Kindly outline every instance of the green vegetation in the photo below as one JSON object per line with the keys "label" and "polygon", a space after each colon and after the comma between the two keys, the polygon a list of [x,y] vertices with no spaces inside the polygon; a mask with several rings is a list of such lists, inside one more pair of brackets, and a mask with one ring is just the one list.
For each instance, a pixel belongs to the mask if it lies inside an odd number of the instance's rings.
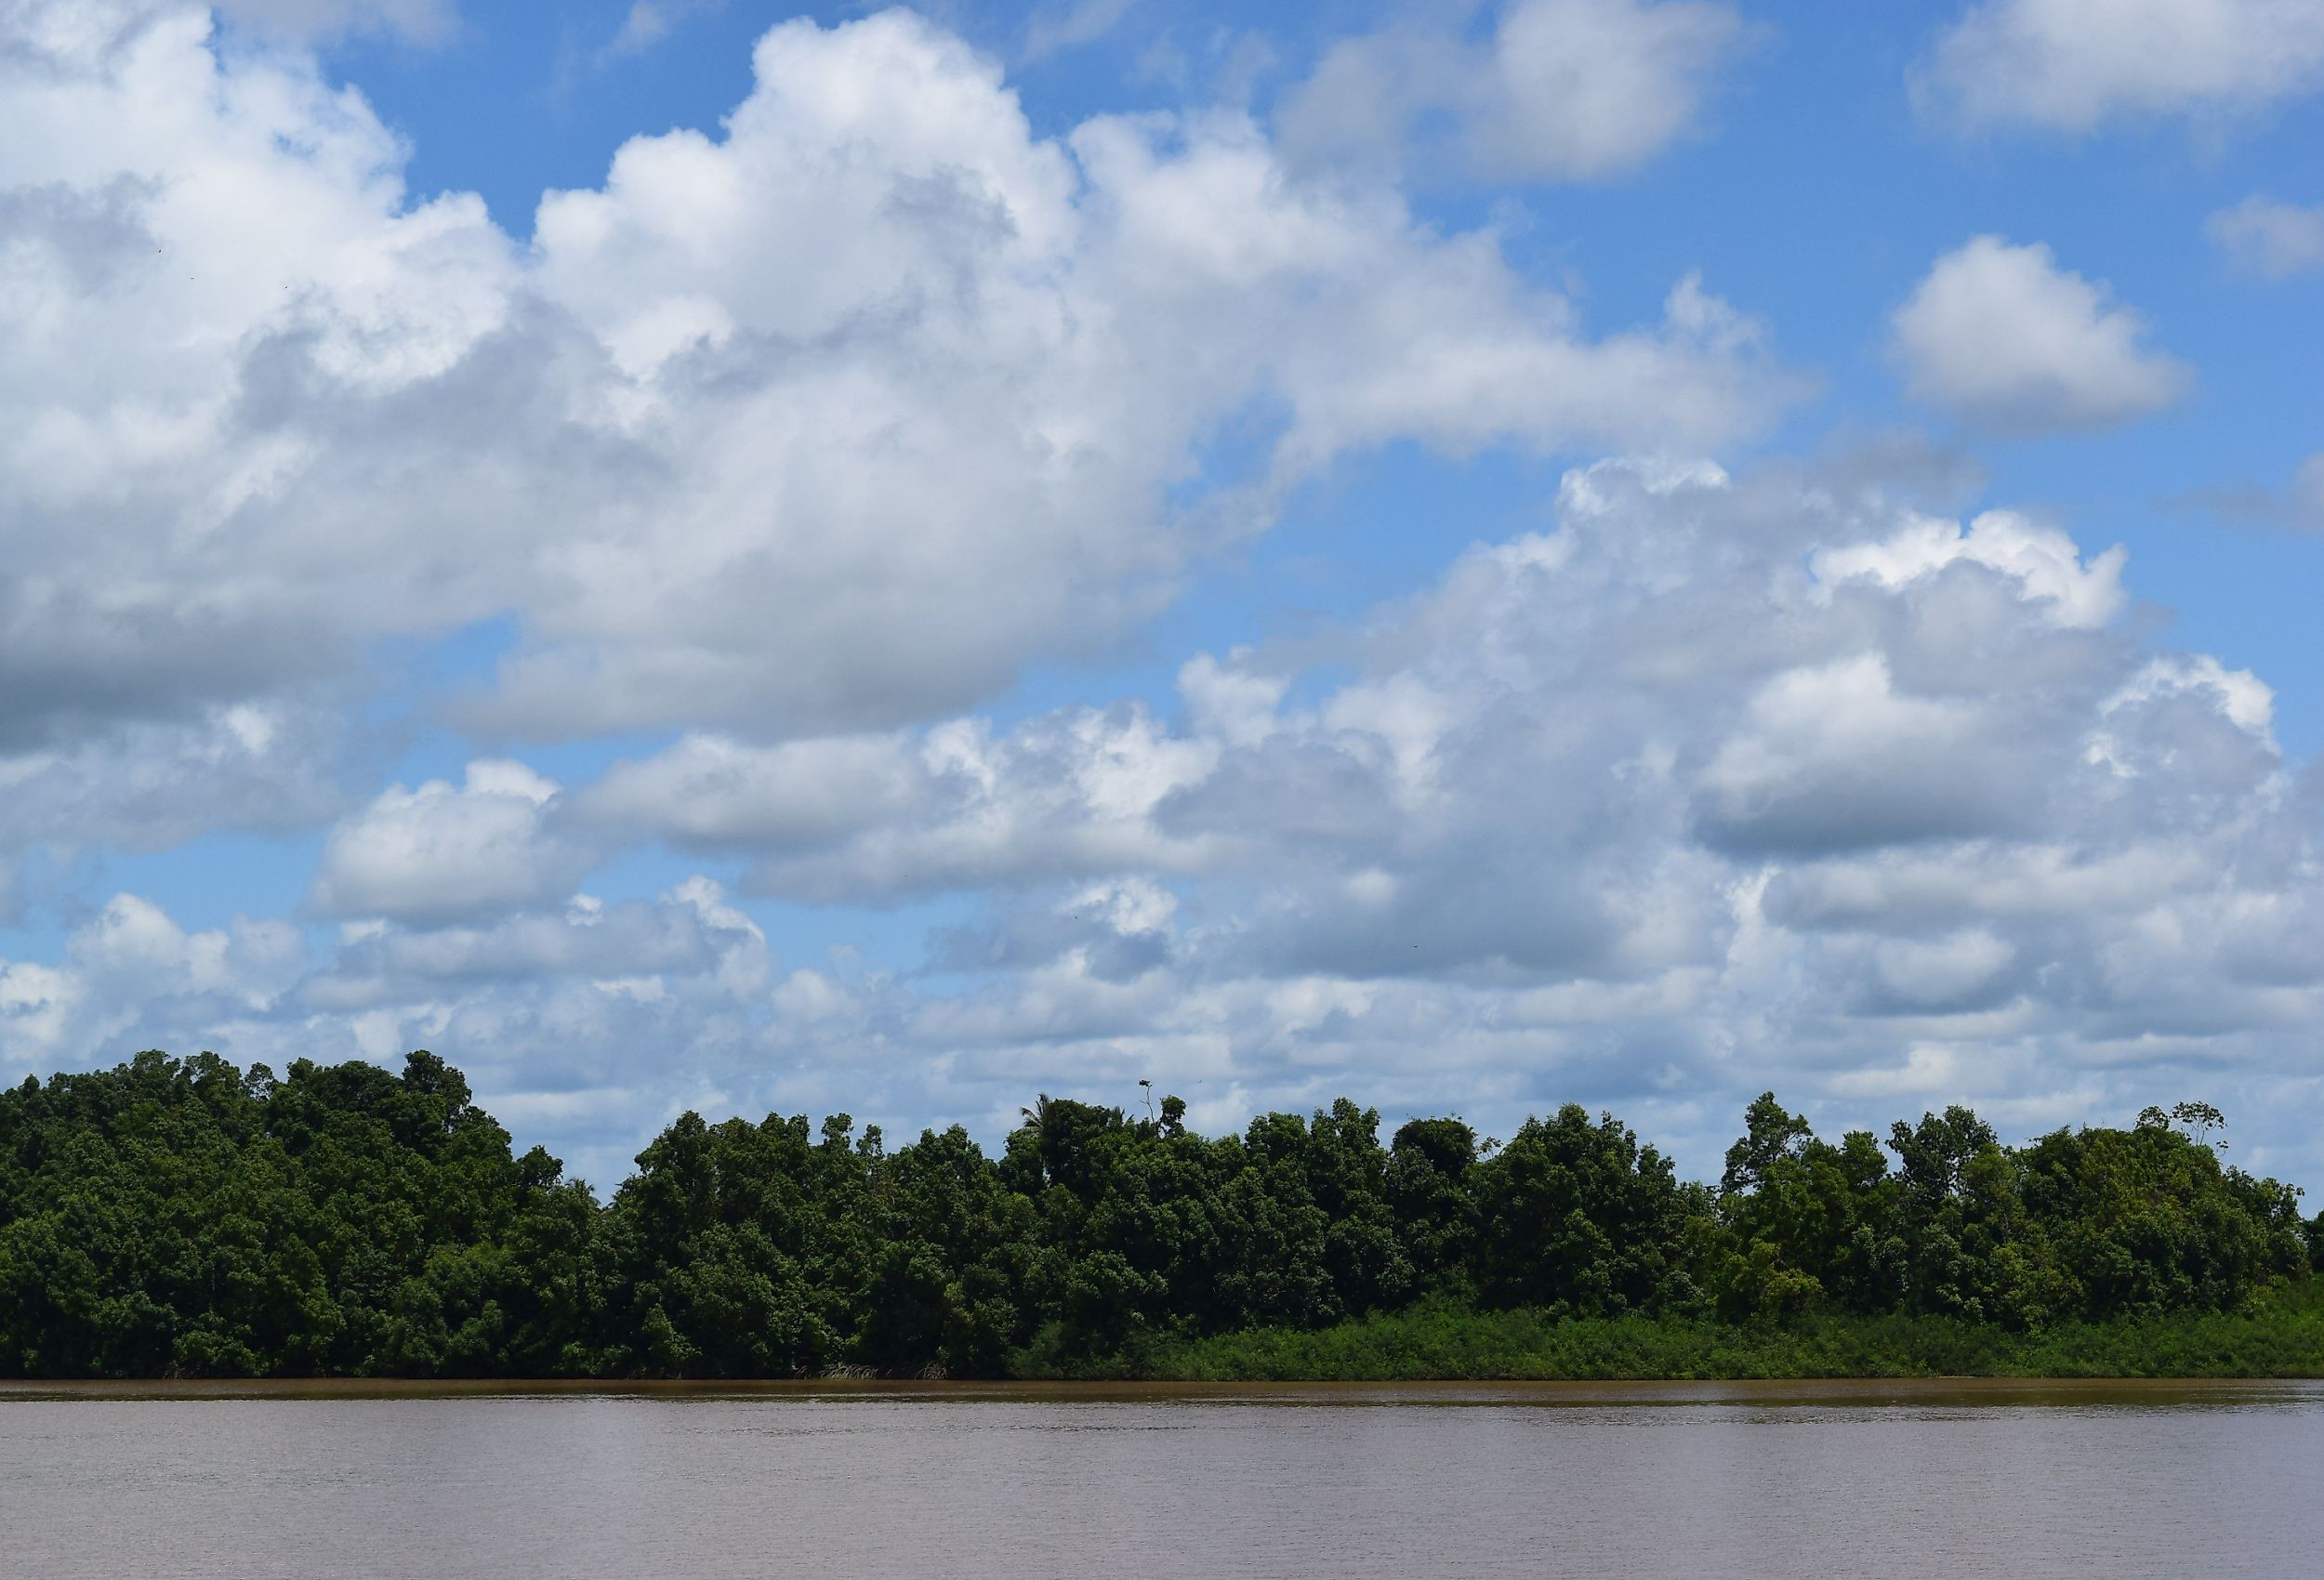
{"label": "green vegetation", "polygon": [[1139,1371],[1145,1377],[1188,1381],[1888,1377],[1945,1376],[2115,1377],[2324,1377],[2324,1280],[2311,1278],[2260,1295],[2237,1312],[2178,1312],[2100,1323],[2068,1322],[2032,1333],[1934,1316],[1822,1314],[1781,1323],[1736,1324],[1679,1315],[1553,1319],[1533,1310],[1486,1311],[1434,1303],[1313,1331],[1274,1329],[1221,1335],[1159,1348]]}
{"label": "green vegetation", "polygon": [[1825,1142],[1768,1095],[1752,1103],[1718,1187],[1688,1182],[1618,1120],[1570,1105],[1495,1144],[1455,1118],[1412,1120],[1381,1145],[1377,1114],[1353,1106],[1257,1118],[1241,1136],[1196,1136],[1174,1097],[1151,1118],[1043,1097],[991,1159],[957,1126],[893,1150],[846,1117],[674,1122],[602,1205],[539,1148],[522,1155],[441,1059],[414,1053],[400,1076],[365,1063],[241,1071],[218,1058],[143,1054],[124,1066],[0,1091],[0,1375],[785,1376],[855,1367],[892,1375],[1247,1377],[2324,1374],[2324,1215],[2303,1220],[2294,1189],[2224,1165],[2208,1138],[2224,1122],[2204,1104],[2146,1112],[2133,1128],[2063,1130],[2012,1148],[1966,1109]]}

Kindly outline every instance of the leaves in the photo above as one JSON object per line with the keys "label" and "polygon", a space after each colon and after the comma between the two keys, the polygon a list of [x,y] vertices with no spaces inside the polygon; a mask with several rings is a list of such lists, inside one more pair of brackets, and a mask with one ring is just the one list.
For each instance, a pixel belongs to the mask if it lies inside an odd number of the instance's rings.
{"label": "leaves", "polygon": [[1522,1312],[1570,1325],[1718,1323],[1760,1336],[1838,1322],[1934,1322],[2028,1336],[2126,1316],[2146,1321],[2250,1310],[2324,1253],[2324,1218],[2302,1218],[2297,1190],[2225,1166],[2205,1139],[2225,1123],[2207,1104],[2148,1110],[2133,1129],[2062,1130],[2013,1149],[1964,1108],[1828,1143],[1768,1093],[1751,1104],[1718,1191],[1688,1181],[1617,1118],[1568,1105],[1496,1145],[1456,1118],[1410,1119],[1383,1148],[1378,1113],[1343,1099],[1311,1114],[1261,1114],[1237,1137],[1192,1135],[1174,1096],[1145,1115],[1042,1095],[995,1160],[957,1126],[895,1148],[848,1116],[673,1121],[602,1205],[538,1147],[519,1155],[455,1068],[422,1051],[397,1074],[365,1063],[239,1071],[216,1057],[145,1053],[116,1068],[0,1091],[0,1375],[787,1376],[845,1366],[900,1376],[1135,1375],[1179,1350],[1255,1332],[1316,1333],[1407,1312]]}

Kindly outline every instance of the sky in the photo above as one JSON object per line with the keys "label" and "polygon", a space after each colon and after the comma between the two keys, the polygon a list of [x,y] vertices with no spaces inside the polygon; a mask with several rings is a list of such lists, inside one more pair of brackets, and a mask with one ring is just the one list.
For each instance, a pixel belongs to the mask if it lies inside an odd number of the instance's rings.
{"label": "sky", "polygon": [[1455,1112],[1494,1135],[1565,1100],[1611,1111],[1705,1176],[1764,1088],[1833,1134],[1965,1101],[2013,1139],[2194,1098],[2225,1109],[2233,1162],[2324,1187],[2324,0],[1432,0],[1267,7],[1117,0],[800,10],[750,0],[0,0],[0,1080],[107,1065],[148,1047],[284,1064],[437,1050],[503,1122],[603,1188],[672,1116],[847,1112],[902,1135],[957,1120],[991,1143],[1038,1092],[1134,1106],[1149,1079],[1208,1130],[1351,1095],[1384,1120]]}

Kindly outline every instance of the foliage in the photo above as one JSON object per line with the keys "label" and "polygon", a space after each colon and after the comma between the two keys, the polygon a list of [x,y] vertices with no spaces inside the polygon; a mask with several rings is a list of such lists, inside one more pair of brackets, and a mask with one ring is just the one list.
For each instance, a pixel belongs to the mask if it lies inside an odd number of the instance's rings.
{"label": "foliage", "polygon": [[245,1073],[207,1053],[182,1062],[151,1052],[112,1071],[28,1082],[0,1098],[0,1372],[40,1376],[299,1373],[498,1375],[587,1369],[591,1357],[568,1351],[592,1326],[599,1209],[544,1152],[513,1156],[508,1133],[472,1104],[463,1077],[429,1053],[412,1054],[400,1078],[373,1065],[294,1063],[280,1082],[261,1064]]}
{"label": "foliage", "polygon": [[2014,1148],[1963,1108],[1828,1143],[1767,1094],[1751,1103],[1718,1188],[1679,1180],[1670,1161],[1613,1117],[1567,1105],[1496,1148],[1455,1117],[1412,1119],[1381,1144],[1378,1114],[1343,1099],[1311,1114],[1261,1114],[1237,1137],[1195,1135],[1176,1097],[1143,1116],[1042,1095],[993,1159],[957,1126],[895,1149],[849,1117],[672,1122],[603,1205],[539,1148],[519,1156],[454,1069],[423,1051],[397,1075],[365,1063],[242,1071],[207,1053],[181,1061],[157,1054],[0,1093],[0,1375],[789,1376],[845,1367],[902,1376],[1580,1376],[2317,1370],[2320,1314],[2308,1272],[2324,1248],[2324,1216],[2303,1220],[2295,1190],[2221,1164],[2220,1113],[2199,1102],[2147,1111],[2132,1129],[2062,1130]]}
{"label": "foliage", "polygon": [[1559,1320],[1532,1310],[1489,1311],[1434,1302],[1314,1331],[1271,1329],[1217,1335],[1168,1348],[1149,1357],[1143,1375],[1157,1379],[1201,1381],[1593,1380],[1974,1376],[2063,1377],[2324,1377],[2324,1279],[2311,1278],[2270,1291],[2238,1312],[2193,1311],[2099,1323],[2069,1322],[2033,1333],[1941,1316],[1826,1314],[1792,1323],[1737,1324],[1670,1314]]}

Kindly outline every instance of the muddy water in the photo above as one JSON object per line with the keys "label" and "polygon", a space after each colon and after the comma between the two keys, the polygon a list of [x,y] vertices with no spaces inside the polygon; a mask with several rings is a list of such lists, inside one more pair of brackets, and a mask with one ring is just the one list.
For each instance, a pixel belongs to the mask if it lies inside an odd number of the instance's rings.
{"label": "muddy water", "polygon": [[2291,1575],[2324,1570],[2324,1384],[1947,1384],[1085,1388],[801,1384],[742,1388],[0,1387],[0,1573],[28,1576],[683,1576],[2092,1575]]}

